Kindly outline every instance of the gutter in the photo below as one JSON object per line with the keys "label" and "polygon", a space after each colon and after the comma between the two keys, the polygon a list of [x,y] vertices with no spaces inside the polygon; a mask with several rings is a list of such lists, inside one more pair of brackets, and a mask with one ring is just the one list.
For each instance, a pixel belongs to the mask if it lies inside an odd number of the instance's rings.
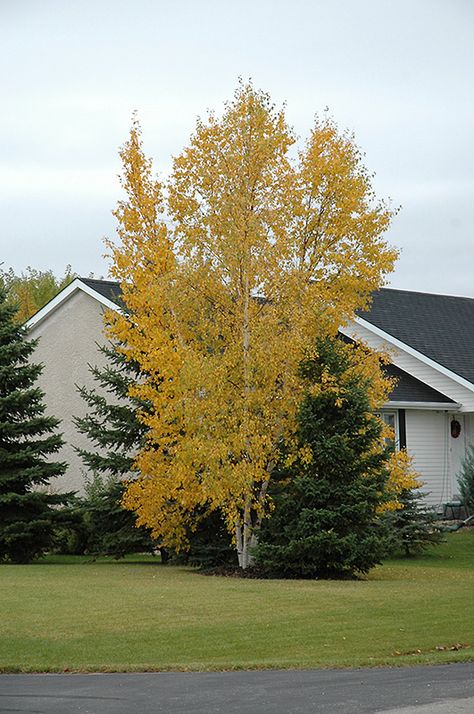
{"label": "gutter", "polygon": [[461,410],[462,404],[454,402],[426,402],[404,401],[389,401],[384,404],[382,408],[409,409],[415,409],[434,410],[450,412]]}

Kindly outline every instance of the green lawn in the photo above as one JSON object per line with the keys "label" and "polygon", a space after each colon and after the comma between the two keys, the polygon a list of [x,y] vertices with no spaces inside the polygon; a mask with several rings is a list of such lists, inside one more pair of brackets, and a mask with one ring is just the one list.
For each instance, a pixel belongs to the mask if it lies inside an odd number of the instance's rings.
{"label": "green lawn", "polygon": [[51,558],[30,566],[0,565],[0,671],[42,671],[197,670],[255,668],[332,667],[434,663],[474,660],[474,530],[450,534],[447,543],[416,560],[393,560],[371,572],[363,581],[262,581],[202,576],[189,568],[160,566],[150,559],[88,563],[82,558]]}

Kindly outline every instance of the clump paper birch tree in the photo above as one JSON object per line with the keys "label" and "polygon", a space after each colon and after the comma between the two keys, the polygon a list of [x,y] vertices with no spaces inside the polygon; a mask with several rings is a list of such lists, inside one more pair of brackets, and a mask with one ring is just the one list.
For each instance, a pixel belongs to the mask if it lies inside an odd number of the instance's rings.
{"label": "clump paper birch tree", "polygon": [[117,208],[120,244],[111,247],[113,276],[122,282],[126,312],[112,319],[110,334],[141,367],[145,377],[131,391],[152,404],[152,414],[142,414],[148,427],[147,440],[135,463],[140,475],[129,487],[124,503],[138,513],[138,522],[151,527],[155,536],[179,546],[187,519],[194,508],[219,509],[234,535],[241,567],[247,567],[268,502],[267,490],[282,442],[292,433],[302,388],[298,367],[303,357],[308,358],[319,335],[334,335],[340,325],[368,302],[370,293],[381,286],[397,255],[383,237],[394,214],[385,203],[376,200],[358,148],[349,134],[340,131],[330,119],[317,120],[300,153],[294,151],[295,138],[282,110],[275,109],[268,95],[242,83],[220,117],[213,114],[199,121],[188,146],[174,161],[173,169],[165,188],[153,178],[152,164],[143,153],[138,123],[133,124],[130,138],[121,151],[126,198]]}

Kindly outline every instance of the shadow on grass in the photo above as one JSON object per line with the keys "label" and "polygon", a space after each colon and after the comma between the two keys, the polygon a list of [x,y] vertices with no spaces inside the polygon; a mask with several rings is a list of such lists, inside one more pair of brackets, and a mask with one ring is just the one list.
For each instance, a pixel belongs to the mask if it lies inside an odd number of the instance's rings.
{"label": "shadow on grass", "polygon": [[162,563],[159,556],[127,556],[118,559],[113,557],[102,556],[96,557],[88,555],[69,556],[55,555],[47,555],[42,558],[33,562],[30,565],[42,566],[49,565],[127,565],[154,566],[167,567],[167,565]]}

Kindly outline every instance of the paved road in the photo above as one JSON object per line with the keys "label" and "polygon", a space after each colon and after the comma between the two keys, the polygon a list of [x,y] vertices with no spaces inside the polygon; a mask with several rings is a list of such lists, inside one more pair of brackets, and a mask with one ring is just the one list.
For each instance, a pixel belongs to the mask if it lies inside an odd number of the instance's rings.
{"label": "paved road", "polygon": [[210,673],[164,673],[116,674],[0,675],[0,713],[54,714],[276,714],[367,714],[371,713],[398,714],[474,714],[474,664],[467,664],[399,669],[284,671],[265,671]]}

